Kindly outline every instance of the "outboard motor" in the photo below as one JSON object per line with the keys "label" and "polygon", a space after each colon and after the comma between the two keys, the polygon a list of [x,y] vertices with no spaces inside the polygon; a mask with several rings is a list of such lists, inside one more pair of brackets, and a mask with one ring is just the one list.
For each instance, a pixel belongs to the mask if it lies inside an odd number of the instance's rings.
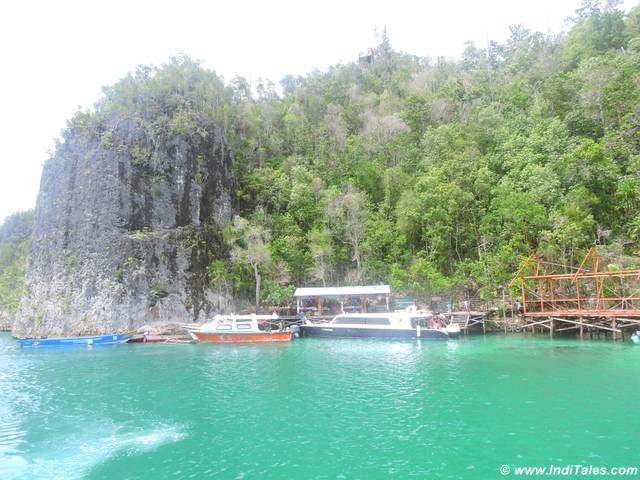
{"label": "outboard motor", "polygon": [[299,338],[300,336],[300,326],[296,324],[294,324],[290,326],[291,331],[293,332],[293,336],[296,338]]}

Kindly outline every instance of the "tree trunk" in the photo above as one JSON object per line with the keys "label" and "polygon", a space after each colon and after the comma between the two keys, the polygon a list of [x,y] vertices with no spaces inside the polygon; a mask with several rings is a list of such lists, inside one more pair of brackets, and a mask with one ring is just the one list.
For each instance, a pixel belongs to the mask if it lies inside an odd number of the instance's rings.
{"label": "tree trunk", "polygon": [[603,107],[602,102],[599,102],[599,109],[600,117],[603,129],[603,134],[606,133],[606,125],[605,120],[604,111]]}
{"label": "tree trunk", "polygon": [[[259,265],[256,264],[252,265],[254,272],[255,281],[256,285],[255,296],[256,310],[259,305],[260,293],[261,281],[261,277],[258,270],[258,266]],[[257,309],[256,311],[257,314]]]}

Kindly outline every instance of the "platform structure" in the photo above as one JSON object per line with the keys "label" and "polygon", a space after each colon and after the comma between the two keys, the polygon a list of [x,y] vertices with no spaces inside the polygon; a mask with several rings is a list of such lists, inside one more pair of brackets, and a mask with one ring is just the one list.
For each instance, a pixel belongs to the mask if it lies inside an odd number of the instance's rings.
{"label": "platform structure", "polygon": [[489,312],[487,311],[478,311],[468,309],[470,310],[453,311],[442,314],[447,319],[447,323],[457,323],[464,334],[467,334],[473,328],[479,326],[482,328],[482,332],[486,333],[486,322]]}
{"label": "platform structure", "polygon": [[593,246],[588,252],[579,267],[568,273],[556,273],[558,266],[545,262],[533,253],[517,273],[509,287],[520,286],[521,306],[520,312],[524,321],[523,328],[533,328],[547,329],[552,339],[556,332],[575,330],[582,339],[585,332],[611,332],[614,339],[622,337],[627,330],[640,329],[640,269],[612,270],[606,268],[596,250]]}

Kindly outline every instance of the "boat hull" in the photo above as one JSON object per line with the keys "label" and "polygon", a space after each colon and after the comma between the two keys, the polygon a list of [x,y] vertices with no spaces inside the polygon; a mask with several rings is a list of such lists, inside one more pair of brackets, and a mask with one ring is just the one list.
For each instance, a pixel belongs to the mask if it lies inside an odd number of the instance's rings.
{"label": "boat hull", "polygon": [[192,342],[194,339],[189,335],[136,335],[129,339],[128,343],[169,343]]}
{"label": "boat hull", "polygon": [[229,333],[217,332],[205,332],[191,331],[191,333],[198,341],[218,343],[250,343],[273,342],[282,342],[291,341],[292,337],[292,332],[270,332],[248,333],[241,333],[233,332]]}
{"label": "boat hull", "polygon": [[392,329],[370,328],[361,328],[339,327],[323,325],[300,325],[301,336],[308,337],[347,338],[372,338],[407,339],[405,338],[432,340],[445,340],[450,338],[446,331],[434,329],[421,329],[418,336],[418,330],[414,329]]}
{"label": "boat hull", "polygon": [[100,336],[69,337],[51,338],[40,338],[18,339],[18,342],[21,347],[70,347],[85,346],[110,345],[128,342],[127,341],[132,337],[129,335],[104,335]]}

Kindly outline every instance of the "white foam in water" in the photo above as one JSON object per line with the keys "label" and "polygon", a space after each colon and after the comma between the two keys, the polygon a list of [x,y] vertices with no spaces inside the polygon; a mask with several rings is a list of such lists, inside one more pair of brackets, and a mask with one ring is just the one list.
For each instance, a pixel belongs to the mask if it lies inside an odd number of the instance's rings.
{"label": "white foam in water", "polygon": [[131,454],[150,451],[162,445],[179,441],[186,438],[186,434],[182,428],[168,425],[159,425],[152,430],[119,432],[123,428],[116,427],[112,434],[106,437],[97,435],[83,438],[65,437],[63,446],[57,451],[47,451],[45,456],[30,461],[19,455],[0,456],[0,479],[4,480],[33,479],[70,480],[81,478],[92,468],[124,450]]}
{"label": "white foam in water", "polygon": [[18,455],[5,455],[0,457],[0,478],[5,479],[13,479],[24,478],[29,464],[27,460],[23,457]]}

